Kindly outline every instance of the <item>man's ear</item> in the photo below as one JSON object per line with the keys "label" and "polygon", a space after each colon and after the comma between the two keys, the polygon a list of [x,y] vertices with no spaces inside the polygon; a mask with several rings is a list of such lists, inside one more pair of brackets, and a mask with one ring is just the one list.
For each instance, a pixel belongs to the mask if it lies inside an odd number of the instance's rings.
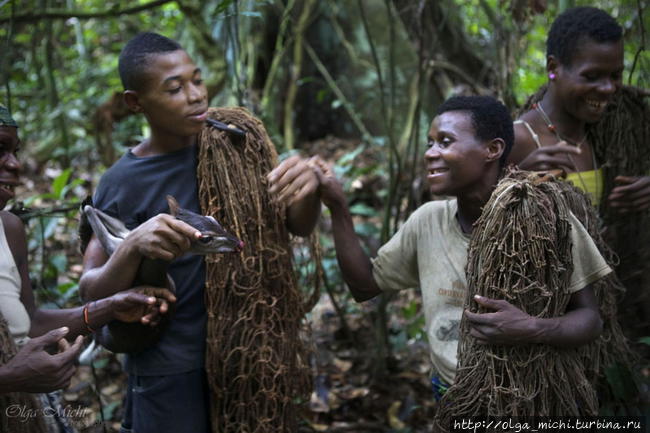
{"label": "man's ear", "polygon": [[501,158],[505,149],[505,143],[503,139],[499,138],[496,138],[491,140],[487,143],[486,152],[487,150],[486,159],[488,162],[497,161]]}
{"label": "man's ear", "polygon": [[130,90],[126,90],[123,94],[123,99],[125,103],[130,110],[135,113],[140,113],[144,111],[139,101],[139,97],[136,91]]}

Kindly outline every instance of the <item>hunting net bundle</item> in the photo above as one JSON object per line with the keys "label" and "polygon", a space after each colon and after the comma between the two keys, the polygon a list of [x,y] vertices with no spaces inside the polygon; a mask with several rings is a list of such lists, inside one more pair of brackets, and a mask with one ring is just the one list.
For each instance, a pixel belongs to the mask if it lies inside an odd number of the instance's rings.
{"label": "hunting net bundle", "polygon": [[212,427],[214,433],[275,433],[296,431],[298,406],[307,400],[311,387],[307,348],[300,335],[305,328],[303,320],[306,308],[292,268],[292,253],[289,234],[285,225],[285,209],[273,201],[268,191],[267,176],[277,162],[277,154],[261,122],[241,108],[209,109],[210,117],[247,131],[244,138],[206,126],[199,136],[199,160],[198,167],[199,197],[203,213],[215,216],[224,226],[245,242],[244,251],[239,255],[217,255],[206,257],[206,308],[208,312],[206,370],[212,394]]}
{"label": "hunting net bundle", "polygon": [[[600,207],[600,213],[607,228],[606,240],[619,258],[616,272],[626,290],[625,298],[619,306],[619,318],[626,332],[635,337],[650,335],[650,211],[635,212],[623,214],[610,207],[606,198],[617,185],[615,181],[616,176],[650,176],[650,107],[648,103],[648,91],[629,86],[622,86],[608,106],[602,120],[592,125],[588,125],[587,133],[588,140],[594,150],[597,160],[604,172],[604,192]],[[542,86],[522,107],[520,114],[531,109],[533,103],[541,101],[548,87]]]}
{"label": "hunting net bundle", "polygon": [[[12,393],[0,393],[0,432],[15,433],[44,433],[47,431],[43,419],[43,411],[33,394],[14,392]],[[14,341],[10,333],[8,324],[0,312],[0,365],[4,365],[17,354],[17,350]]]}
{"label": "hunting net bundle", "polygon": [[[504,299],[532,316],[546,318],[559,316],[564,313],[571,296],[568,287],[573,267],[571,249],[569,210],[556,181],[540,181],[535,174],[528,175],[516,171],[499,183],[474,227],[468,253],[467,276],[468,290],[465,305],[476,305],[472,298],[477,294],[492,299]],[[434,425],[441,431],[449,431],[452,419],[456,417],[484,416],[597,415],[597,404],[595,391],[585,374],[582,360],[577,350],[534,344],[521,346],[481,345],[469,335],[469,324],[464,316],[461,321],[457,371],[454,385],[449,388],[440,402]],[[484,307],[478,307],[478,313],[489,312]]]}
{"label": "hunting net bundle", "polygon": [[[647,99],[648,93],[632,87],[624,87],[618,93],[614,103],[610,104],[603,119],[588,130],[588,136],[599,160],[603,162],[605,194],[607,194],[617,185],[615,181],[616,176],[650,176],[650,107]],[[620,317],[626,329],[631,330],[634,337],[650,335],[650,210],[623,214],[608,206],[608,200],[603,200],[600,210],[608,231],[607,239],[617,254],[620,262],[617,268],[617,273],[627,291],[620,309],[621,313]]]}
{"label": "hunting net bundle", "polygon": [[[591,284],[593,290],[598,302],[600,315],[603,322],[603,329],[600,336],[591,344],[581,346],[578,350],[582,353],[587,375],[597,388],[601,399],[606,399],[609,392],[605,378],[606,369],[616,365],[621,365],[630,370],[638,362],[636,354],[632,351],[624,334],[618,319],[618,303],[623,297],[625,293],[625,288],[614,271],[606,276]],[[558,182],[557,186],[571,211],[586,229],[596,245],[599,251],[610,267],[614,268],[618,259],[613,251],[605,241],[601,233],[601,220],[586,194],[568,182]]]}

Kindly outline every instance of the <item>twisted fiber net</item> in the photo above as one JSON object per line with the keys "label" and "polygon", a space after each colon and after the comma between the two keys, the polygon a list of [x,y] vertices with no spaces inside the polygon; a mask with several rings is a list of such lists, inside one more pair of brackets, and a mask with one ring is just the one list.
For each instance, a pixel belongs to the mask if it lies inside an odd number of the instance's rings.
{"label": "twisted fiber net", "polygon": [[[601,161],[607,162],[603,165],[606,194],[616,185],[614,180],[617,175],[634,176],[650,176],[650,107],[642,90],[631,87],[624,87],[618,93],[614,103],[609,106],[604,118],[588,131],[589,139]],[[601,214],[608,229],[608,240],[620,258],[617,273],[627,291],[625,298],[621,306],[621,319],[624,323],[626,329],[630,329],[635,336],[644,336],[650,334],[650,257],[650,211],[637,212],[628,214],[617,213],[605,199],[601,205]]]}
{"label": "twisted fiber net", "polygon": [[[618,213],[608,205],[606,198],[617,184],[613,181],[617,175],[634,176],[650,175],[650,107],[647,102],[648,92],[631,86],[622,86],[608,106],[603,118],[598,122],[587,127],[588,139],[604,172],[604,192],[599,211],[607,228],[607,241],[620,260],[614,260],[617,274],[626,290],[625,298],[619,309],[622,313],[619,318],[625,330],[635,336],[650,335],[650,210],[625,214]],[[547,89],[545,85],[532,95],[517,114],[522,114],[531,109],[533,103],[541,101]]]}
{"label": "twisted fiber net", "polygon": [[[560,197],[557,181],[537,182],[534,175],[515,171],[499,183],[475,225],[469,247],[467,271],[468,287],[466,305],[475,306],[472,297],[476,294],[493,299],[504,299],[531,315],[538,317],[554,317],[563,314],[571,296],[567,289],[573,267],[568,206]],[[480,345],[469,334],[469,325],[464,316],[461,321],[458,368],[454,385],[450,387],[441,401],[435,421],[436,427],[442,431],[449,431],[453,417],[484,416],[594,415],[598,412],[595,391],[586,377],[580,356],[576,350],[555,348],[551,346],[535,344],[520,346]],[[473,311],[489,312],[482,306]]]}
{"label": "twisted fiber net", "polygon": [[[47,431],[43,419],[43,411],[34,396],[28,393],[12,392],[14,393],[0,393],[0,432],[15,433],[44,433]],[[4,365],[16,355],[17,351],[7,323],[0,312],[0,365]],[[10,416],[19,413],[24,416]],[[11,408],[19,408],[19,412]]]}
{"label": "twisted fiber net", "polygon": [[[591,284],[591,286],[598,301],[601,318],[603,322],[603,329],[601,335],[591,344],[582,346],[578,349],[582,354],[588,376],[598,387],[600,395],[604,396],[606,385],[604,374],[606,368],[618,364],[624,365],[629,369],[638,362],[637,355],[632,351],[624,334],[618,318],[618,304],[625,293],[625,288],[615,272],[608,275]],[[616,265],[618,259],[616,255],[606,242],[601,233],[601,223],[596,210],[585,193],[568,182],[558,182],[557,186],[571,211],[586,229],[596,245],[601,255],[612,268]]]}
{"label": "twisted fiber net", "polygon": [[212,394],[211,411],[213,433],[237,432],[274,433],[296,431],[298,405],[307,399],[311,387],[307,360],[308,350],[300,337],[306,305],[299,290],[293,269],[289,235],[285,225],[285,209],[272,201],[268,191],[266,176],[276,163],[277,154],[261,122],[241,108],[210,109],[209,116],[247,131],[246,137],[241,138],[207,127],[199,134],[199,161],[198,165],[199,197],[203,212],[216,218],[229,230],[246,243],[241,255],[214,255],[207,257],[206,306],[208,312],[206,368]]}

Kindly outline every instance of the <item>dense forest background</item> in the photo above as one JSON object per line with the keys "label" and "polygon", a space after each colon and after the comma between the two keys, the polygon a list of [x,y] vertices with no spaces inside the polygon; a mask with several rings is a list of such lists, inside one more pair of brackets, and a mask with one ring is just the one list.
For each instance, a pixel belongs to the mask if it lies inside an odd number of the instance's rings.
{"label": "dense forest background", "polygon": [[[120,99],[121,86],[117,72],[117,58],[125,42],[140,31],[156,31],[179,41],[202,68],[212,106],[243,105],[263,120],[282,157],[295,152],[320,155],[335,164],[348,192],[358,231],[371,254],[427,196],[420,179],[426,131],[437,105],[450,95],[475,93],[499,96],[513,111],[545,81],[545,36],[554,16],[569,6],[584,5],[600,6],[615,17],[625,30],[625,84],[650,88],[650,54],[646,51],[649,9],[646,0],[319,0],[0,0],[0,102],[10,107],[20,125],[25,183],[11,207],[29,223],[32,280],[41,302],[54,308],[78,303],[77,283],[81,269],[76,234],[77,203],[93,191],[101,174],[128,148],[147,134],[144,118],[130,114]],[[310,315],[314,344],[314,393],[304,425],[312,431],[426,431],[427,412],[432,404],[426,379],[427,361],[418,293],[399,294],[359,306],[347,294],[338,273],[325,216],[321,227],[324,275],[321,301]],[[97,378],[82,368],[75,386],[65,394],[67,401],[78,401],[93,409],[81,430],[90,431],[115,428],[124,384],[116,358],[103,353],[96,362]],[[304,264],[298,271],[307,274],[310,265]]]}

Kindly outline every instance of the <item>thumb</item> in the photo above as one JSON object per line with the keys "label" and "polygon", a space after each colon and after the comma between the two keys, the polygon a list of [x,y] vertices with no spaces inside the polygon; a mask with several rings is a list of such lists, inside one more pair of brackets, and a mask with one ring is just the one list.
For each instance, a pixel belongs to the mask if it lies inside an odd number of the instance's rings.
{"label": "thumb", "polygon": [[502,306],[502,304],[500,300],[492,299],[478,295],[474,295],[474,300],[480,305],[487,308],[494,310],[500,310]]}
{"label": "thumb", "polygon": [[325,176],[321,168],[318,164],[312,164],[314,165],[310,165],[318,180],[320,184],[324,183],[325,179]]}
{"label": "thumb", "polygon": [[317,177],[320,183],[323,183],[324,177],[325,179],[325,175],[323,172],[323,162],[318,155],[312,157],[308,160],[307,165],[313,170]]}
{"label": "thumb", "polygon": [[324,179],[329,177],[334,178],[335,176],[333,166],[329,163],[320,157],[321,156],[316,155],[310,159],[309,163],[310,167],[312,167],[319,177],[319,179]]}
{"label": "thumb", "polygon": [[65,350],[61,350],[58,354],[54,355],[57,358],[61,359],[64,363],[64,364],[75,363],[77,357],[80,353],[83,347],[83,336],[79,335],[75,340],[73,344],[65,348]]}
{"label": "thumb", "polygon": [[154,304],[156,300],[155,297],[148,294],[131,292],[123,299],[129,303],[138,304]]}
{"label": "thumb", "polygon": [[619,184],[628,184],[633,183],[636,179],[635,177],[625,176],[620,175],[615,177],[614,181]]}

